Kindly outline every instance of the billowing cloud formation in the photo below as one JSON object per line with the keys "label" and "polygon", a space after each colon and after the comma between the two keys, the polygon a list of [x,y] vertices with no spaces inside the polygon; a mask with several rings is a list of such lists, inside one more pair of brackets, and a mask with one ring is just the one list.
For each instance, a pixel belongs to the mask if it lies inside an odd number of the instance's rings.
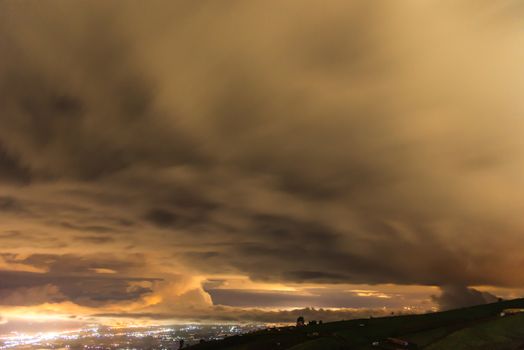
{"label": "billowing cloud formation", "polygon": [[442,286],[442,292],[440,296],[434,298],[439,305],[441,309],[446,310],[463,307],[476,305],[497,302],[498,298],[491,293],[479,291],[473,288],[469,288],[462,286]]}
{"label": "billowing cloud formation", "polygon": [[[496,5],[486,1],[384,3],[336,0],[321,6],[314,2],[206,2],[196,3],[153,1],[145,5],[132,2],[83,2],[49,1],[44,8],[31,1],[0,3],[0,233],[3,274],[16,275],[20,285],[2,284],[2,296],[24,287],[24,300],[7,298],[13,304],[67,303],[112,312],[156,312],[155,308],[182,305],[177,299],[208,308],[213,298],[201,288],[202,276],[245,275],[257,283],[329,285],[359,284],[523,286],[522,225],[524,164],[522,137],[522,34],[518,20],[522,9],[515,0]],[[272,299],[286,300],[290,296],[279,294]],[[329,296],[318,303],[328,306]]]}

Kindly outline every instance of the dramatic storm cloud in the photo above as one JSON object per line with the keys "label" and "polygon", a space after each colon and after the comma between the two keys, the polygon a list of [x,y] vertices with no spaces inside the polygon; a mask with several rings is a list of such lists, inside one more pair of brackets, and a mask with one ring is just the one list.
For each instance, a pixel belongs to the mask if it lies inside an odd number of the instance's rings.
{"label": "dramatic storm cloud", "polygon": [[[13,0],[0,3],[0,315],[48,312],[89,317],[115,317],[173,319],[293,319],[295,313],[259,310],[298,307],[348,308],[340,318],[355,314],[351,309],[396,308],[416,306],[420,312],[439,305],[445,308],[492,300],[470,287],[505,290],[508,296],[524,285],[523,256],[524,127],[522,90],[524,77],[521,19],[524,9],[517,1],[400,2],[330,1],[321,5],[314,1],[231,1],[227,2],[129,1],[87,2]],[[431,298],[442,285],[442,296]]]}
{"label": "dramatic storm cloud", "polygon": [[481,292],[472,288],[468,288],[461,286],[444,286],[442,289],[442,293],[439,297],[434,297],[441,309],[445,310],[481,304],[496,302],[498,298],[492,294],[487,292]]}

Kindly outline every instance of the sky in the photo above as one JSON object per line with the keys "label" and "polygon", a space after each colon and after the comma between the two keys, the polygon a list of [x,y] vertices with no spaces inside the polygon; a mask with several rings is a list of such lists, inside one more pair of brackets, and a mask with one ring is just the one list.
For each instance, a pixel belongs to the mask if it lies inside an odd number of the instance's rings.
{"label": "sky", "polygon": [[522,2],[516,0],[404,1],[331,0],[249,1],[106,1],[4,0],[0,6],[0,331],[26,322],[62,321],[66,325],[89,322],[121,323],[190,322],[286,322],[300,315],[328,320],[394,312],[423,312],[521,296],[524,283],[524,196],[524,35]]}

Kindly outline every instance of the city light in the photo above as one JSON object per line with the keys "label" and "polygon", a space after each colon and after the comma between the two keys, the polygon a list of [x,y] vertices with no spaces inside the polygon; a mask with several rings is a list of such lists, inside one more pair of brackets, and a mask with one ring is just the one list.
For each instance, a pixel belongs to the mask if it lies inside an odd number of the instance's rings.
{"label": "city light", "polygon": [[54,332],[40,332],[32,334],[15,332],[0,337],[0,350],[7,349],[22,349],[26,350],[47,349],[83,349],[87,350],[148,349],[172,349],[182,338],[187,345],[205,341],[219,340],[228,336],[232,336],[264,329],[264,325],[203,325],[192,324],[180,326],[172,326],[130,327],[126,328],[120,327],[90,327],[72,331]]}

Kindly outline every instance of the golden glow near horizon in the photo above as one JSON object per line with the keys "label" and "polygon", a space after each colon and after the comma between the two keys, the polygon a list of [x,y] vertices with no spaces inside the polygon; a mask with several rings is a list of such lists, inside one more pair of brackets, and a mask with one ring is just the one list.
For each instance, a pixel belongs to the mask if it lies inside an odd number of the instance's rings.
{"label": "golden glow near horizon", "polygon": [[146,4],[118,0],[107,2],[46,0],[43,7],[38,0],[0,2],[0,306],[0,332],[22,320],[57,319],[79,323],[132,324],[228,320],[287,323],[301,313],[325,320],[398,312],[423,312],[521,296],[523,284],[524,213],[524,85],[523,6],[516,0],[493,3],[487,0],[374,2],[363,0],[332,0],[321,4],[313,0],[226,2],[153,1]]}

